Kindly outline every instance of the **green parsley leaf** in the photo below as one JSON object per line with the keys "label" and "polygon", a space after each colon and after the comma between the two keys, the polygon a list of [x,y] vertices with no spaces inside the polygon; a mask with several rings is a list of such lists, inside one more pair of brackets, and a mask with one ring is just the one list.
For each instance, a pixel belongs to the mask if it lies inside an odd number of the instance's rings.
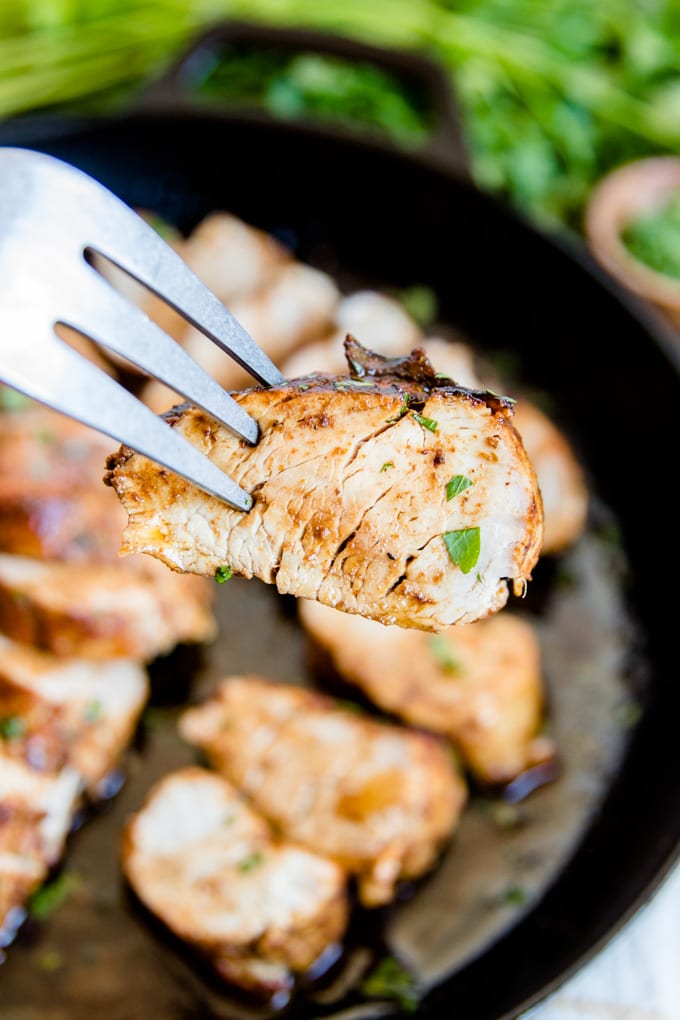
{"label": "green parsley leaf", "polygon": [[233,570],[230,566],[225,564],[218,567],[215,572],[215,581],[220,584],[225,582],[232,578],[233,574]]}
{"label": "green parsley leaf", "polygon": [[516,399],[508,396],[500,394],[491,389],[487,387],[486,392],[488,394],[491,396],[504,401],[510,404],[518,403]]}
{"label": "green parsley leaf", "polygon": [[47,973],[52,973],[61,969],[64,965],[64,960],[61,954],[53,950],[41,954],[37,961],[37,965],[40,971]]}
{"label": "green parsley leaf", "polygon": [[438,313],[438,303],[436,295],[430,287],[423,285],[414,285],[397,293],[398,299],[407,312],[421,327],[425,329],[432,325]]}
{"label": "green parsley leaf", "polygon": [[0,719],[0,738],[4,739],[8,741],[21,738],[26,732],[26,725],[23,719],[19,716],[10,716]]}
{"label": "green parsley leaf", "polygon": [[451,674],[459,674],[461,671],[461,663],[454,655],[450,646],[445,638],[441,635],[433,635],[429,637],[428,645],[431,652],[438,665],[442,671]]}
{"label": "green parsley leaf", "polygon": [[407,1012],[415,1012],[418,1005],[419,999],[415,977],[397,960],[392,957],[386,957],[371,971],[361,984],[361,992],[371,998],[389,999],[397,1003],[401,1009]]}
{"label": "green parsley leaf", "polygon": [[449,501],[474,484],[470,479],[462,475],[454,475],[449,481],[446,486],[446,495],[447,501]]}
{"label": "green parsley leaf", "polygon": [[342,391],[357,388],[374,388],[375,384],[372,380],[367,380],[346,378],[334,381],[334,389]]}
{"label": "green parsley leaf", "polygon": [[356,373],[357,377],[361,377],[365,376],[366,372],[365,368],[360,363],[353,359],[349,359],[349,363],[354,372]]}
{"label": "green parsley leaf", "polygon": [[238,866],[239,870],[246,873],[252,871],[263,863],[264,857],[262,853],[258,852],[255,852],[250,855],[239,862]]}
{"label": "green parsley leaf", "polygon": [[84,715],[85,720],[89,723],[93,723],[97,721],[101,718],[103,711],[103,706],[100,700],[93,700],[88,703],[85,708]]}
{"label": "green parsley leaf", "polygon": [[450,560],[454,565],[458,565],[464,574],[469,573],[477,563],[480,552],[480,527],[475,527],[443,533],[443,539],[447,549]]}
{"label": "green parsley leaf", "polygon": [[402,404],[399,409],[396,416],[392,418],[386,420],[386,423],[390,424],[398,422],[407,412],[410,398],[410,394],[404,394]]}
{"label": "green parsley leaf", "polygon": [[392,462],[387,462],[382,465],[380,471],[383,472],[389,469],[394,468],[394,463]]}
{"label": "green parsley leaf", "polygon": [[501,898],[502,902],[508,905],[522,905],[526,903],[528,898],[526,890],[519,886],[510,886],[502,894]]}
{"label": "green parsley leaf", "polygon": [[11,388],[0,385],[0,410],[10,412],[20,411],[28,407],[31,403],[30,399],[20,392]]}
{"label": "green parsley leaf", "polygon": [[432,432],[436,431],[438,427],[438,422],[435,420],[421,415],[416,412],[412,412],[414,418],[421,426]]}
{"label": "green parsley leaf", "polygon": [[64,872],[58,877],[44,885],[34,893],[30,900],[28,907],[30,915],[38,920],[46,920],[67,898],[74,889],[79,885],[80,881],[75,872]]}

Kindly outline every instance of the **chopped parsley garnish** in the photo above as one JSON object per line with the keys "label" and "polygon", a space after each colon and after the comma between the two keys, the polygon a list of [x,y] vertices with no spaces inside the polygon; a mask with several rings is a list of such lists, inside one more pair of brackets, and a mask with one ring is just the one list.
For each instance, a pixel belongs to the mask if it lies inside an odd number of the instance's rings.
{"label": "chopped parsley garnish", "polygon": [[392,462],[387,462],[382,465],[382,466],[380,470],[382,472],[386,471],[386,470],[394,468],[394,463]]}
{"label": "chopped parsley garnish", "polygon": [[459,674],[461,671],[461,663],[455,656],[447,640],[441,635],[432,635],[429,639],[428,644],[431,652],[438,665],[442,671],[451,674]]}
{"label": "chopped parsley garnish", "polygon": [[4,718],[0,719],[0,737],[8,741],[21,738],[26,732],[26,724],[22,718],[18,716],[9,716]]}
{"label": "chopped parsley garnish", "polygon": [[470,479],[462,475],[454,475],[448,482],[446,486],[446,495],[447,501],[449,501],[474,484]]}
{"label": "chopped parsley garnish", "polygon": [[517,402],[515,398],[510,397],[506,395],[499,394],[493,390],[487,387],[486,393],[493,397],[504,401],[510,404],[514,404]]}
{"label": "chopped parsley garnish", "polygon": [[364,366],[360,364],[360,363],[353,359],[349,359],[349,363],[351,367],[358,377],[363,377],[366,373]]}
{"label": "chopped parsley garnish", "polygon": [[252,871],[263,863],[264,857],[262,853],[258,852],[255,852],[250,855],[239,862],[238,866],[239,870],[246,873]]}
{"label": "chopped parsley garnish", "polygon": [[374,388],[375,383],[369,380],[353,379],[346,378],[335,381],[334,384],[335,389],[339,390],[343,390],[355,388]]}
{"label": "chopped parsley garnish", "polygon": [[305,383],[303,383],[298,386],[299,390],[304,391],[308,390],[310,388],[311,384]]}
{"label": "chopped parsley garnish", "polygon": [[478,562],[480,551],[480,527],[474,527],[444,533],[443,538],[450,559],[453,564],[458,566],[465,575],[470,572]]}
{"label": "chopped parsley garnish", "polygon": [[67,898],[70,894],[79,884],[79,879],[75,872],[64,872],[52,881],[44,885],[34,893],[29,902],[29,911],[32,917],[38,920],[46,920]]}
{"label": "chopped parsley garnish", "polygon": [[0,410],[10,412],[18,411],[26,408],[31,404],[31,400],[22,393],[9,387],[0,386]]}
{"label": "chopped parsley garnish", "polygon": [[419,998],[415,977],[397,960],[392,957],[386,957],[378,963],[363,981],[361,985],[361,992],[371,998],[392,1000],[398,1004],[400,1008],[406,1012],[415,1012],[418,1006]]}
{"label": "chopped parsley garnish", "polygon": [[233,570],[230,566],[225,564],[218,567],[215,572],[215,580],[218,584],[222,584],[232,578],[233,574]]}
{"label": "chopped parsley garnish", "polygon": [[103,706],[100,700],[93,700],[88,703],[85,708],[84,715],[85,720],[90,723],[93,723],[97,721],[101,718],[103,711]]}
{"label": "chopped parsley garnish", "polygon": [[503,903],[510,905],[522,905],[527,902],[528,897],[526,890],[519,886],[509,886],[502,894],[501,898]]}
{"label": "chopped parsley garnish", "polygon": [[412,412],[414,418],[422,427],[427,429],[432,432],[436,431],[438,427],[438,423],[436,420],[423,416],[416,412]]}
{"label": "chopped parsley garnish", "polygon": [[410,396],[408,393],[404,395],[402,404],[398,411],[396,416],[392,418],[386,420],[386,423],[390,424],[398,422],[407,412],[410,398]]}
{"label": "chopped parsley garnish", "polygon": [[425,285],[415,285],[399,291],[396,296],[409,315],[424,329],[428,328],[434,321],[438,313],[438,303],[437,296],[431,288]]}

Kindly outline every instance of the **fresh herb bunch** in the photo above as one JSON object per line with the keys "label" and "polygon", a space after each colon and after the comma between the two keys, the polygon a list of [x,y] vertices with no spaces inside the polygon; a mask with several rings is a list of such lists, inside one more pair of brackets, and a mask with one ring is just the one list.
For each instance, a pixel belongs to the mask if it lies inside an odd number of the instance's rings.
{"label": "fresh herb bunch", "polygon": [[[98,111],[123,100],[146,77],[156,73],[204,26],[232,17],[335,31],[382,45],[415,48],[438,58],[449,71],[462,108],[476,180],[480,185],[503,196],[539,221],[579,229],[582,207],[593,184],[607,170],[625,160],[652,153],[680,151],[680,5],[677,0],[435,0],[340,0],[322,5],[316,0],[16,0],[0,7],[0,117],[78,102]],[[300,79],[322,115],[345,87],[347,117],[369,105],[372,117],[398,137],[399,125],[412,120],[406,105],[388,94],[394,86],[374,77],[365,82],[339,81],[337,69],[322,60],[296,69],[270,96],[270,107],[293,112],[301,94]]]}

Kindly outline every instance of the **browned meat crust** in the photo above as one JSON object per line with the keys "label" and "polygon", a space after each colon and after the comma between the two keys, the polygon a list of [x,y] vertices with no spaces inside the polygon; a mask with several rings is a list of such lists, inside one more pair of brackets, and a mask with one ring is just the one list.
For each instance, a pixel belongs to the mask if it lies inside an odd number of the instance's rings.
{"label": "browned meat crust", "polygon": [[[219,566],[275,584],[281,592],[309,598],[386,623],[431,630],[484,617],[507,603],[509,578],[516,591],[523,591],[538,557],[542,538],[542,505],[534,471],[512,422],[512,402],[488,392],[470,391],[437,377],[422,351],[399,359],[381,359],[348,337],[346,348],[353,375],[346,378],[307,377],[273,389],[256,388],[236,394],[236,399],[260,424],[261,440],[251,448],[196,409],[183,406],[170,415],[168,421],[256,498],[247,516],[234,510],[126,447],[110,458],[108,478],[129,514],[122,551],[151,553],[174,569],[212,576]],[[469,560],[447,546],[447,541],[472,545]],[[464,478],[467,488],[454,496],[447,486],[455,478]]]}
{"label": "browned meat crust", "polygon": [[453,832],[466,799],[466,789],[444,745],[435,737],[350,713],[322,694],[255,676],[226,678],[206,704],[187,711],[180,720],[180,734],[203,750],[212,764],[249,797],[255,806],[287,837],[333,858],[358,877],[360,898],[370,906],[386,903],[394,896],[396,884],[402,879],[418,877],[430,869]]}

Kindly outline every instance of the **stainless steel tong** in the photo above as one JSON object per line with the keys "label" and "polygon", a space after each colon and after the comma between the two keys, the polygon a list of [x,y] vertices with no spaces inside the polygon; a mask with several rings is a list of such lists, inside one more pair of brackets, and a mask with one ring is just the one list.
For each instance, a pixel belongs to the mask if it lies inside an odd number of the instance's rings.
{"label": "stainless steel tong", "polygon": [[131,393],[62,340],[54,330],[62,323],[133,363],[144,372],[164,382],[252,445],[258,441],[258,424],[168,335],[115,289],[87,260],[92,253],[105,258],[162,298],[266,386],[283,381],[281,373],[223,305],[142,217],[96,180],[65,162],[31,150],[0,146],[0,380],[23,393],[127,445],[243,511],[250,510],[252,498]]}

